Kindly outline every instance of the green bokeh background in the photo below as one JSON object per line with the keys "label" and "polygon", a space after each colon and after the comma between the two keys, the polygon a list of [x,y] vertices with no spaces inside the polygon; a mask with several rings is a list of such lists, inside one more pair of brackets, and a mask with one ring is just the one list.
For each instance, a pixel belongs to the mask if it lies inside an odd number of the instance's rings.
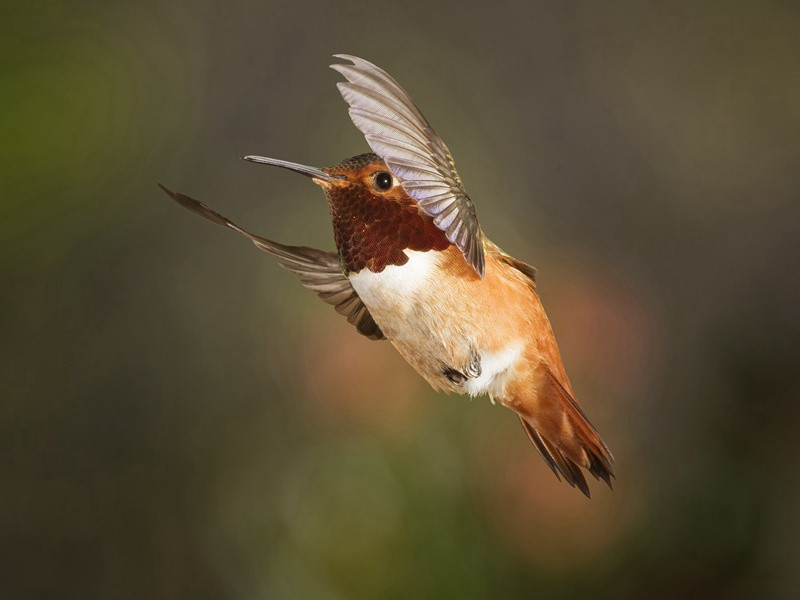
{"label": "green bokeh background", "polygon": [[[793,598],[800,587],[799,336],[800,332],[800,10],[794,2],[541,2],[381,4],[276,2],[97,2],[33,0],[0,7],[0,385],[0,595],[4,598],[723,598]],[[367,341],[256,248],[180,209],[156,188],[157,181],[196,197],[256,232],[285,242],[333,248],[323,195],[304,178],[236,160],[250,152],[324,166],[368,149],[348,118],[328,65],[337,51],[360,55],[384,67],[404,84],[454,152],[487,234],[512,254],[540,268],[539,290],[550,314],[576,392],[618,459],[614,493],[595,485],[591,502],[553,478],[510,413],[487,402],[433,394],[387,344]]]}

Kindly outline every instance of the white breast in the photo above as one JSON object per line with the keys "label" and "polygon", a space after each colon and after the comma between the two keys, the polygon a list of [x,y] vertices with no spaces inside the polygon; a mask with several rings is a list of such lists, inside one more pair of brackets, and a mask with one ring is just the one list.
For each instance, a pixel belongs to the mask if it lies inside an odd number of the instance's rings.
{"label": "white breast", "polygon": [[409,261],[403,266],[389,265],[379,273],[372,272],[365,268],[356,273],[351,273],[349,277],[354,289],[373,315],[379,319],[375,313],[380,313],[386,311],[397,311],[404,312],[412,307],[419,298],[415,297],[422,286],[428,283],[434,272],[438,262],[440,253],[433,251],[424,252],[405,250],[405,254],[409,257]]}

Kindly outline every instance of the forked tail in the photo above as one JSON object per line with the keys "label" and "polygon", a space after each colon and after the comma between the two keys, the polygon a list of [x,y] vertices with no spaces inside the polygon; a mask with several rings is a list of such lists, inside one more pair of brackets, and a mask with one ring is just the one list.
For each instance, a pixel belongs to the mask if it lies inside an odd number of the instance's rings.
{"label": "forked tail", "polygon": [[598,480],[602,479],[611,487],[613,457],[605,444],[569,391],[565,388],[545,364],[540,364],[536,370],[535,385],[530,397],[512,399],[507,405],[516,411],[531,441],[557,477],[562,476],[572,487],[576,486],[589,498],[590,492],[581,468],[585,468]]}

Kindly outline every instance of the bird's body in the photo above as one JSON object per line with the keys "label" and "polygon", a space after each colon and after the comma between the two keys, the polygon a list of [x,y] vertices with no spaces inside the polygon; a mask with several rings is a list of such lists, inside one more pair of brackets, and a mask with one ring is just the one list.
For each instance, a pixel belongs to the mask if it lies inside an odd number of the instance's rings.
{"label": "bird's body", "polygon": [[[437,390],[475,395],[486,393],[496,398],[502,397],[506,377],[512,371],[528,341],[524,339],[529,331],[527,327],[520,332],[519,325],[531,326],[534,292],[521,279],[505,269],[491,268],[485,279],[481,279],[467,268],[460,268],[464,262],[456,248],[452,247],[444,251],[408,252],[409,262],[402,266],[389,266],[379,274],[366,269],[349,275],[350,281],[387,338],[407,361]],[[492,267],[495,257],[489,254],[487,260]],[[519,296],[528,301],[519,302]]]}
{"label": "bird's body", "polygon": [[[384,192],[363,186],[359,195],[351,189],[388,168],[378,156],[369,154],[360,156],[365,165],[359,169],[334,167],[324,171],[346,175],[347,179],[324,184],[331,212],[335,238],[344,267],[352,286],[385,336],[411,365],[436,389],[477,395],[485,392],[499,399],[502,395],[502,383],[531,340],[524,339],[526,333],[550,329],[534,288],[533,280],[513,266],[516,262],[487,240],[483,240],[487,269],[483,279],[465,261],[462,254],[403,191],[399,184]],[[370,204],[387,207],[382,213]],[[363,246],[374,246],[365,252]]]}
{"label": "bird's body", "polygon": [[354,65],[333,65],[349,79],[339,85],[355,124],[363,131],[376,154],[361,154],[325,170],[259,157],[247,158],[307,174],[326,191],[337,249],[335,254],[303,247],[286,246],[249,233],[195,200],[166,190],[177,201],[206,218],[249,237],[257,246],[278,257],[284,267],[299,274],[304,285],[317,292],[370,339],[388,339],[405,359],[436,390],[474,395],[485,394],[517,413],[529,437],[554,472],[590,495],[580,467],[610,484],[612,473],[610,453],[575,401],[552,330],[535,288],[535,268],[509,256],[482,234],[472,204],[455,169],[450,152],[400,86],[384,72],[364,60],[346,56]]}

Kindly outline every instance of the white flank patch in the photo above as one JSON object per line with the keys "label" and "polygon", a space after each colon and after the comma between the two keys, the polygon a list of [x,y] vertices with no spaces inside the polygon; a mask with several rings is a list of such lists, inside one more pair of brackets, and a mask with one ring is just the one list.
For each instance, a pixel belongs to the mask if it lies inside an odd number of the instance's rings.
{"label": "white flank patch", "polygon": [[507,344],[505,348],[495,353],[481,353],[481,375],[476,378],[468,378],[463,385],[470,395],[474,396],[486,393],[493,397],[502,396],[507,378],[520,355],[523,348],[523,342],[519,340]]}
{"label": "white flank patch", "polygon": [[409,261],[403,266],[393,265],[387,266],[381,273],[375,273],[365,268],[356,273],[351,273],[349,277],[354,289],[365,304],[371,311],[394,310],[401,309],[410,305],[421,286],[425,285],[432,275],[439,259],[439,252],[433,251],[424,252],[405,250],[405,254],[409,257]]}

